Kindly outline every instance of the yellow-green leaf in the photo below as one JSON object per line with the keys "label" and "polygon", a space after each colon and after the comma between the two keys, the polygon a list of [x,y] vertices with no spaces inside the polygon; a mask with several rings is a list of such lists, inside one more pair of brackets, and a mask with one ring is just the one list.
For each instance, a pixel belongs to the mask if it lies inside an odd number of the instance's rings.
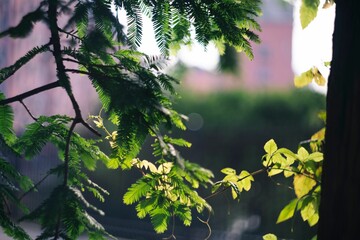
{"label": "yellow-green leaf", "polygon": [[311,83],[313,79],[313,74],[311,69],[307,71],[302,73],[300,76],[295,76],[294,81],[294,83],[295,87],[300,88],[304,87]]}
{"label": "yellow-green leaf", "polygon": [[244,190],[249,191],[251,187],[251,181],[254,181],[254,179],[252,175],[248,172],[243,170],[239,175],[239,179],[242,179],[241,182],[243,186]]}
{"label": "yellow-green leaf", "polygon": [[282,172],[284,171],[281,169],[275,169],[277,168],[273,169],[275,168],[271,169],[272,170],[268,171],[268,176],[273,176],[281,173]]}
{"label": "yellow-green leaf", "polygon": [[318,8],[320,0],[302,0],[302,3],[300,9],[300,17],[301,25],[303,29],[307,27],[310,23],[317,15]]}
{"label": "yellow-green leaf", "polygon": [[310,178],[299,174],[294,176],[294,180],[293,182],[295,193],[298,199],[309,193],[313,188],[316,184],[316,181]]}
{"label": "yellow-green leaf", "polygon": [[287,168],[284,168],[288,170],[284,170],[284,176],[287,178],[295,174],[293,173],[295,172],[293,172],[291,167],[285,167]]}
{"label": "yellow-green leaf", "polygon": [[314,160],[312,161],[318,162],[322,161],[324,157],[323,158],[323,153],[319,152],[313,152],[315,153],[311,153],[308,157],[309,160]]}
{"label": "yellow-green leaf", "polygon": [[316,210],[312,201],[310,201],[306,206],[302,207],[301,211],[300,212],[303,220],[306,221],[309,219],[315,214]]}
{"label": "yellow-green leaf", "polygon": [[311,225],[311,227],[317,224],[319,220],[319,215],[320,214],[316,213],[313,215],[307,220],[310,227]]}
{"label": "yellow-green leaf", "polygon": [[293,217],[294,214],[296,209],[298,199],[294,199],[282,209],[279,215],[276,223],[280,223],[285,221]]}
{"label": "yellow-green leaf", "polygon": [[270,155],[271,155],[277,150],[277,146],[274,140],[272,139],[269,140],[269,141],[265,143],[264,148],[265,152],[269,154]]}
{"label": "yellow-green leaf", "polygon": [[301,161],[306,161],[309,155],[308,151],[303,147],[300,147],[297,153],[298,159]]}
{"label": "yellow-green leaf", "polygon": [[225,168],[221,170],[221,172],[227,175],[232,174],[236,174],[236,170],[235,170],[231,168]]}
{"label": "yellow-green leaf", "polygon": [[120,164],[119,159],[115,158],[110,158],[108,162],[106,164],[107,168],[111,169],[115,169],[119,168]]}
{"label": "yellow-green leaf", "polygon": [[324,140],[325,138],[325,128],[323,128],[311,136],[311,140],[315,141],[318,140]]}
{"label": "yellow-green leaf", "polygon": [[286,163],[286,159],[279,153],[277,153],[273,155],[272,160],[273,163],[278,163],[282,165],[285,165]]}
{"label": "yellow-green leaf", "polygon": [[320,86],[325,86],[326,82],[326,80],[322,75],[320,71],[316,68],[313,68],[314,78],[315,82]]}
{"label": "yellow-green leaf", "polygon": [[263,240],[277,240],[278,239],[276,235],[269,233],[263,236]]}

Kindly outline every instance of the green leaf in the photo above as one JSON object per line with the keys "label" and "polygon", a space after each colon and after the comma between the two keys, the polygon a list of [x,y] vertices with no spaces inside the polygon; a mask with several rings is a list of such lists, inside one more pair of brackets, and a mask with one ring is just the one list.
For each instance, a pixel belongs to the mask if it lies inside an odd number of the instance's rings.
{"label": "green leaf", "polygon": [[295,212],[298,200],[299,199],[294,199],[282,209],[279,215],[276,223],[280,223],[285,221],[293,217]]}
{"label": "green leaf", "polygon": [[314,160],[312,161],[318,162],[322,161],[324,158],[323,153],[319,152],[313,152],[315,153],[311,153],[308,157],[309,160]]}
{"label": "green leaf", "polygon": [[0,84],[11,76],[18,70],[32,59],[37,55],[44,52],[49,51],[49,45],[41,45],[43,46],[35,47],[28,52],[14,63],[13,65],[0,69]]}
{"label": "green leaf", "polygon": [[239,175],[239,179],[243,179],[239,182],[241,182],[244,190],[249,191],[251,187],[251,181],[254,181],[254,179],[252,175],[248,172],[243,170]]}
{"label": "green leaf", "polygon": [[303,147],[300,147],[298,150],[297,155],[299,160],[303,162],[308,160],[309,154],[307,150]]}
{"label": "green leaf", "polygon": [[123,198],[123,202],[128,205],[132,204],[135,202],[139,201],[140,198],[145,196],[151,189],[151,186],[144,180],[146,179],[139,179],[138,181],[132,184],[130,188],[129,187]]}
{"label": "green leaf", "polygon": [[120,164],[120,162],[118,158],[110,158],[106,165],[107,167],[107,168],[111,169],[115,169],[119,168]]}
{"label": "green leaf", "polygon": [[179,217],[179,218],[183,223],[186,226],[190,226],[192,221],[191,209],[188,207],[181,205],[180,205],[176,208],[175,213],[175,215]]}
{"label": "green leaf", "polygon": [[265,143],[264,148],[265,152],[270,155],[271,155],[278,149],[276,144],[274,140],[272,139],[269,140],[269,141]]}
{"label": "green leaf", "polygon": [[294,83],[295,87],[300,88],[304,87],[308,85],[312,82],[313,78],[312,70],[311,69],[307,71],[302,73],[300,76],[295,76],[294,81]]}
{"label": "green leaf", "polygon": [[277,240],[278,239],[276,235],[269,233],[263,236],[263,240]]}
{"label": "green leaf", "polygon": [[167,229],[170,215],[168,211],[164,209],[160,208],[156,208],[150,212],[151,221],[153,225],[154,229],[157,233],[164,233]]}
{"label": "green leaf", "polygon": [[227,175],[229,175],[236,174],[236,170],[235,170],[231,168],[225,168],[221,170],[221,172]]}
{"label": "green leaf", "polygon": [[[11,106],[7,105],[0,105],[0,135],[2,135],[4,139],[7,143],[12,142],[15,138],[15,136],[13,130],[13,125],[14,115]],[[3,100],[5,97],[0,91],[0,100]]]}
{"label": "green leaf", "polygon": [[313,201],[309,201],[305,206],[302,206],[302,208],[300,212],[303,220],[306,221],[309,219],[315,214],[316,210],[315,205],[314,207]]}
{"label": "green leaf", "polygon": [[300,9],[300,17],[301,25],[303,29],[307,27],[313,20],[317,16],[318,8],[320,1],[318,0],[302,0],[302,3]]}

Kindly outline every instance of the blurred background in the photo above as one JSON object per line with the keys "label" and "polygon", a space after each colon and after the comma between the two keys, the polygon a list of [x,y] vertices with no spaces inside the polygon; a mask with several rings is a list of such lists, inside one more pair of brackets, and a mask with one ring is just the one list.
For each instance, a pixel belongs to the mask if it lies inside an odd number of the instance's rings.
{"label": "blurred background", "polygon": [[[294,89],[293,84],[294,75],[326,60],[323,52],[320,58],[311,56],[305,40],[299,41],[302,33],[299,29],[297,20],[299,7],[297,3],[277,0],[263,0],[263,15],[258,19],[263,31],[259,33],[262,43],[253,46],[255,59],[251,61],[242,53],[237,53],[230,47],[226,46],[224,56],[219,56],[214,46],[207,46],[207,52],[195,45],[191,50],[185,47],[172,60],[166,71],[182,81],[178,88],[181,98],[175,100],[175,109],[189,117],[186,131],[173,131],[171,135],[184,138],[192,143],[192,148],[180,150],[184,157],[213,171],[216,181],[224,178],[220,170],[225,167],[252,172],[261,168],[261,158],[264,153],[263,146],[267,140],[272,138],[282,147],[296,150],[300,141],[309,139],[311,135],[324,125],[317,115],[319,111],[325,109],[325,89],[316,92],[312,87],[304,89]],[[256,176],[254,184],[250,192],[244,192],[239,202],[232,200],[229,192],[208,200],[214,209],[214,213],[210,218],[212,233],[211,239],[262,239],[262,235],[271,232],[284,239],[310,239],[315,235],[316,229],[310,228],[297,216],[292,220],[276,225],[277,217],[282,208],[294,197],[293,190],[289,189],[290,183],[281,178],[269,178],[265,174]],[[88,173],[94,181],[112,193],[104,203],[93,202],[104,210],[106,215],[97,217],[113,235],[128,239],[160,239],[166,235],[155,235],[148,219],[138,220],[134,207],[122,204],[122,196],[131,183],[140,176],[136,173],[117,170],[107,170],[99,164],[98,171]],[[34,62],[23,67],[17,74],[0,86],[0,90],[10,97],[26,91],[30,88],[41,86],[55,79],[54,63],[50,55],[44,54],[36,57]],[[48,43],[49,35],[45,25],[38,24],[29,39],[14,40],[7,38],[0,39],[0,68],[10,65],[34,46]],[[51,115],[56,113],[73,115],[71,106],[61,89],[55,89],[45,93],[26,99],[26,103],[36,117],[41,114]],[[46,175],[48,169],[59,164],[55,148],[48,145],[39,157],[29,162],[22,159],[11,159],[20,171],[28,175],[36,182]],[[18,23],[23,15],[36,8],[40,0],[0,0],[0,32]],[[85,78],[73,76],[75,96],[81,106],[83,115],[98,114],[99,108],[97,97],[89,82]],[[209,232],[206,226],[195,218],[190,228],[176,226],[175,233],[178,239],[204,239]],[[33,207],[45,198],[49,191],[57,182],[57,178],[49,178],[41,186],[38,193],[28,195],[25,201]],[[20,104],[13,104],[15,115],[15,128],[18,133],[22,133],[24,124],[32,121]],[[150,144],[149,138],[138,158],[152,160]],[[204,189],[202,196],[210,195],[209,189]],[[157,50],[152,46],[143,49]],[[305,44],[303,52],[294,49],[300,49]],[[200,217],[204,220],[209,216],[205,215]],[[312,45],[316,50],[315,39]],[[85,130],[83,136],[88,134]]]}

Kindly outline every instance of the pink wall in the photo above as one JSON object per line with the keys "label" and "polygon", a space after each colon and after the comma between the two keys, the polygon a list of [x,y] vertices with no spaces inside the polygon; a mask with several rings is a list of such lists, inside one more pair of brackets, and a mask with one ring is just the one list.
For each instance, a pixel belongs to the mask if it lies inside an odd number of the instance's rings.
{"label": "pink wall", "polygon": [[262,31],[259,35],[261,40],[261,44],[253,44],[254,59],[251,61],[243,54],[241,55],[240,62],[242,86],[246,89],[254,90],[257,89],[287,89],[293,86],[293,76],[294,76],[291,65],[291,53],[292,31],[292,23],[261,23]]}
{"label": "pink wall", "polygon": [[[50,52],[36,56],[32,61],[21,68],[17,73],[0,85],[0,90],[4,92],[8,98],[37,87],[56,81],[56,74],[54,60]],[[47,27],[42,23],[38,23],[29,37],[25,39],[13,39],[6,37],[0,39],[0,67],[4,67],[12,64],[19,58],[34,47],[47,43],[50,37]],[[63,89],[58,88],[26,99],[24,101],[35,116],[41,115],[66,114],[74,116],[72,106],[68,98]],[[25,1],[23,0],[1,0],[0,9],[0,32],[17,24],[21,19],[23,15],[36,9],[40,0]],[[76,98],[82,110],[83,117],[85,118],[90,114],[96,114],[95,110],[97,99],[97,95],[90,83],[86,78],[76,75],[72,79],[73,90]],[[19,130],[27,123],[32,121],[20,103],[12,103],[15,114],[15,129]],[[89,104],[89,100],[95,104]],[[76,68],[76,66],[71,66],[71,68]]]}

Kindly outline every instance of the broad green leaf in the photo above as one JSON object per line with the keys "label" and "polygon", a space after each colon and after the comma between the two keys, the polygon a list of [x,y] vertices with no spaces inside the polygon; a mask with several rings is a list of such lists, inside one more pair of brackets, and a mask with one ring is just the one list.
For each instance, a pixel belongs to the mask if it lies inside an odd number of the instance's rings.
{"label": "broad green leaf", "polygon": [[277,146],[274,140],[272,139],[270,140],[269,141],[265,143],[264,148],[265,152],[269,154],[270,155],[271,155],[277,150]]}
{"label": "broad green leaf", "polygon": [[243,189],[247,191],[249,191],[251,187],[251,181],[254,181],[254,179],[252,175],[248,172],[243,170],[239,175],[239,179],[242,179],[241,182],[243,186]]}
{"label": "broad green leaf", "polygon": [[221,170],[221,172],[227,175],[234,174],[236,174],[236,170],[235,170],[231,168],[225,168]]}
{"label": "broad green leaf", "polygon": [[272,158],[272,162],[275,163],[279,163],[281,165],[286,165],[286,159],[279,153],[277,153],[273,155]]}
{"label": "broad green leaf", "polygon": [[227,182],[231,182],[235,183],[238,182],[239,178],[238,176],[233,174],[228,174],[230,175],[226,175],[223,180],[223,181]]}
{"label": "broad green leaf", "polygon": [[287,178],[295,174],[292,167],[287,167],[283,168],[287,170],[284,170],[284,176]]}
{"label": "broad green leaf", "polygon": [[298,158],[300,161],[304,161],[308,160],[309,153],[308,152],[304,147],[300,147],[297,153]]}
{"label": "broad green leaf", "polygon": [[281,148],[277,150],[277,152],[282,154],[286,156],[287,157],[291,157],[296,159],[297,158],[295,153],[294,153],[290,150],[286,148]]}
{"label": "broad green leaf", "polygon": [[318,8],[320,1],[318,0],[302,0],[302,3],[300,9],[300,17],[301,25],[303,29],[307,27],[310,23],[317,15]]}
{"label": "broad green leaf", "polygon": [[277,240],[278,239],[276,235],[269,233],[263,236],[263,240]]}
{"label": "broad green leaf", "polygon": [[279,215],[276,223],[280,223],[285,221],[293,217],[295,212],[298,200],[299,199],[294,199],[282,209]]}
{"label": "broad green leaf", "polygon": [[306,221],[312,217],[315,213],[316,211],[313,201],[309,201],[305,206],[302,206],[302,208],[300,212],[303,220]]}
{"label": "broad green leaf", "polygon": [[284,171],[281,169],[277,169],[276,167],[271,169],[268,171],[268,176],[273,176],[281,173]]}
{"label": "broad green leaf", "polygon": [[316,184],[316,181],[306,176],[299,174],[297,175],[295,175],[294,178],[293,182],[295,193],[298,199],[304,196],[310,192]]}
{"label": "broad green leaf", "polygon": [[323,153],[319,152],[313,152],[315,153],[311,153],[308,157],[309,160],[314,160],[312,161],[318,162],[322,161],[324,157],[323,158]]}
{"label": "broad green leaf", "polygon": [[311,227],[317,224],[319,220],[319,215],[320,214],[316,213],[312,215],[307,221],[310,227]]}

